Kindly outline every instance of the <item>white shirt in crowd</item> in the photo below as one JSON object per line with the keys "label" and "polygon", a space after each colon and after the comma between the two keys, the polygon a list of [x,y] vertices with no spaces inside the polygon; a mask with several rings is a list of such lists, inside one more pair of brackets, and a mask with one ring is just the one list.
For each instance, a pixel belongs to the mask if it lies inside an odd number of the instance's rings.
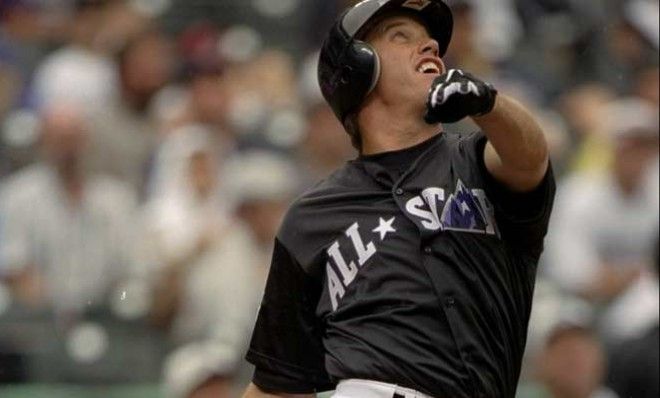
{"label": "white shirt in crowd", "polygon": [[68,203],[53,171],[44,165],[34,165],[9,178],[0,193],[0,212],[4,220],[0,246],[0,274],[5,275],[20,272],[29,266],[34,266],[45,282],[44,303],[50,303],[56,310],[75,311],[91,304],[98,304],[115,284],[134,266],[132,228],[131,224],[136,208],[135,195],[124,185],[111,179],[99,178],[89,178],[84,187],[82,203],[75,207]]}
{"label": "white shirt in crowd", "polygon": [[[659,212],[658,180],[648,179],[645,187],[632,197],[625,197],[609,175],[585,175],[570,176],[560,187],[548,236],[545,257],[548,275],[564,289],[576,293],[584,289],[595,281],[604,266],[623,267],[639,264],[651,265],[651,252],[653,240],[657,236]],[[658,321],[658,287],[657,278],[649,268],[644,274],[607,308],[601,318],[605,323],[600,326],[607,336],[614,339],[629,338],[643,332]],[[621,312],[619,302],[630,302],[631,298],[636,305],[627,305],[625,310]]]}

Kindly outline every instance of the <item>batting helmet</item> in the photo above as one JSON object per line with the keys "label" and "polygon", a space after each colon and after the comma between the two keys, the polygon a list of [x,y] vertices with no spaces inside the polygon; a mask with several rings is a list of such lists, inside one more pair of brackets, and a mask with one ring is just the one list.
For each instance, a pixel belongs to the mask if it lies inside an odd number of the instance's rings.
{"label": "batting helmet", "polygon": [[385,13],[397,10],[405,10],[415,12],[426,25],[431,37],[439,43],[440,57],[445,54],[451,39],[453,28],[453,18],[449,7],[441,0],[364,0],[344,12],[331,29],[322,46],[318,67],[318,80],[324,97],[342,123],[346,124],[346,118],[357,110],[366,97],[376,86],[380,73],[379,58],[373,47],[355,36],[371,21]]}

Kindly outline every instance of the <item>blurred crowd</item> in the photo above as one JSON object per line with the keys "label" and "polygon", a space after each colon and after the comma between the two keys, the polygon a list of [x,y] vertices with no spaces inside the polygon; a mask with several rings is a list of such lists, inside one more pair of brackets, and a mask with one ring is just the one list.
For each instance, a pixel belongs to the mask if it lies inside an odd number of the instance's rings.
{"label": "blurred crowd", "polygon": [[[121,385],[135,383],[159,385],[166,396],[181,398],[236,397],[251,375],[243,357],[268,271],[271,246],[281,218],[292,199],[356,155],[345,132],[323,100],[316,81],[316,52],[327,29],[349,0],[0,0],[0,386],[22,384]],[[538,115],[546,131],[559,184],[558,196],[539,276],[519,398],[657,398],[660,373],[658,352],[659,92],[658,0],[451,0],[456,25],[446,64],[471,71],[527,104]],[[467,120],[445,128],[451,132],[471,131],[476,126]]]}

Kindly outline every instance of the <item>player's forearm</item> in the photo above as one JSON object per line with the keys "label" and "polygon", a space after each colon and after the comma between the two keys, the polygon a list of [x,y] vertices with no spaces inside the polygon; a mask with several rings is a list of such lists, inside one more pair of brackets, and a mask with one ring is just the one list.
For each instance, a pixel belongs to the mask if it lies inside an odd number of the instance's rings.
{"label": "player's forearm", "polygon": [[246,391],[243,396],[243,398],[314,398],[317,396],[314,394],[280,394],[282,393],[274,394],[266,393],[260,389],[255,385],[251,383],[248,387]]}
{"label": "player's forearm", "polygon": [[548,158],[548,146],[542,128],[528,110],[520,103],[504,95],[499,95],[493,111],[484,116],[473,118],[489,139],[489,144],[486,150],[486,165],[495,176],[503,179],[515,188],[525,189],[534,187],[544,176],[547,168]]}

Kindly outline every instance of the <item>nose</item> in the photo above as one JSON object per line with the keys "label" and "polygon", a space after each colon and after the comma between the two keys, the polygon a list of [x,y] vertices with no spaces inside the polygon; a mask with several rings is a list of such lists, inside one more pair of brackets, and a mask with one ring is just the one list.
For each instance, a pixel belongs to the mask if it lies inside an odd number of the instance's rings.
{"label": "nose", "polygon": [[437,41],[433,39],[429,39],[428,41],[423,42],[420,46],[420,52],[421,54],[425,54],[429,53],[437,57],[439,56],[439,45]]}

